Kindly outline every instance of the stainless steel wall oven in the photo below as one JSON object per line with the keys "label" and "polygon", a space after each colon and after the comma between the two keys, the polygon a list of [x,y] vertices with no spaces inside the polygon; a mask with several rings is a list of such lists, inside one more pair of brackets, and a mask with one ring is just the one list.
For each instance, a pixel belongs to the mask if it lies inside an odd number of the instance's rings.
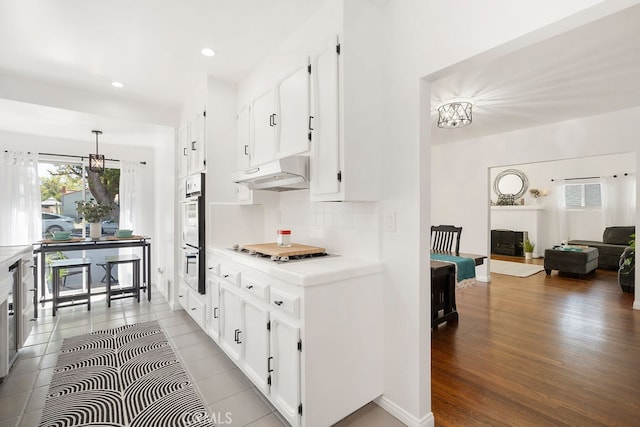
{"label": "stainless steel wall oven", "polygon": [[187,177],[185,183],[185,194],[182,203],[182,220],[181,271],[184,281],[191,287],[201,294],[205,294],[206,286],[206,265],[205,258],[206,248],[205,217],[205,173],[199,173]]}

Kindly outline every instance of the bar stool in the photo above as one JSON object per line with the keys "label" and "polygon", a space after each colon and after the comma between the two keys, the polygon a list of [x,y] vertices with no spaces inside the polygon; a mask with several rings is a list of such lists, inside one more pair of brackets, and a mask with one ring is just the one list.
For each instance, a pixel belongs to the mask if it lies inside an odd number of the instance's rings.
{"label": "bar stool", "polygon": [[[105,258],[106,270],[106,296],[108,307],[111,307],[111,300],[131,297],[136,297],[138,304],[140,301],[140,259],[137,255],[131,254],[124,254],[126,255],[108,256]],[[118,288],[120,289],[111,290],[112,278],[111,273],[112,267],[120,264],[131,264],[133,268],[132,286]]]}
{"label": "bar stool", "polygon": [[[52,302],[52,313],[55,317],[58,308],[69,306],[84,304],[88,305],[88,312],[91,308],[91,258],[71,258],[52,261],[50,265],[52,270],[53,291]],[[76,292],[66,295],[60,295],[61,274],[63,269],[66,270],[74,268],[86,268],[87,276],[86,291],[82,292]],[[64,304],[70,302],[70,304]]]}

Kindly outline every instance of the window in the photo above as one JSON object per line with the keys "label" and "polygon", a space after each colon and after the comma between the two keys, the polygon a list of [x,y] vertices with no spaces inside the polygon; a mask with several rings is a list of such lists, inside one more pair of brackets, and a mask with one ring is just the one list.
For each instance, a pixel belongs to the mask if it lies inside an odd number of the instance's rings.
{"label": "window", "polygon": [[564,194],[565,208],[570,209],[596,209],[602,207],[601,187],[601,183],[587,183],[583,184],[566,184],[564,187]]}

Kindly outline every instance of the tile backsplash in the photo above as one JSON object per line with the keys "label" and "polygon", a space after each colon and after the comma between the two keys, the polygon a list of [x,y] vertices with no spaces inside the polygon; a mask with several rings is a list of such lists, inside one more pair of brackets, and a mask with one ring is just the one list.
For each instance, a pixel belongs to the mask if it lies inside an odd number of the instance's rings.
{"label": "tile backsplash", "polygon": [[262,243],[275,242],[278,229],[291,229],[291,242],[323,247],[330,253],[373,259],[380,259],[380,210],[378,202],[310,202],[308,190],[281,192],[279,197],[265,205],[210,204],[207,220],[207,243],[217,246],[228,247],[234,244]]}
{"label": "tile backsplash", "polygon": [[379,204],[375,202],[309,202],[309,191],[293,191],[281,194],[279,206],[265,207],[265,231],[267,239],[275,240],[277,230],[281,228],[292,230],[292,242],[323,247],[331,253],[378,259],[380,255],[380,221]]}

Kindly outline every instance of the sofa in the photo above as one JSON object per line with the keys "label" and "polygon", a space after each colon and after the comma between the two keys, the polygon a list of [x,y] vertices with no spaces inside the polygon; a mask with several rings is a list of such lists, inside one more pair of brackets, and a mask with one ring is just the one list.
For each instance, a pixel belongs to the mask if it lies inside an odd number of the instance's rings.
{"label": "sofa", "polygon": [[632,234],[635,234],[635,226],[614,226],[605,228],[602,241],[576,240],[569,240],[568,245],[582,245],[597,248],[599,252],[598,265],[598,269],[618,270],[620,257],[629,243]]}

